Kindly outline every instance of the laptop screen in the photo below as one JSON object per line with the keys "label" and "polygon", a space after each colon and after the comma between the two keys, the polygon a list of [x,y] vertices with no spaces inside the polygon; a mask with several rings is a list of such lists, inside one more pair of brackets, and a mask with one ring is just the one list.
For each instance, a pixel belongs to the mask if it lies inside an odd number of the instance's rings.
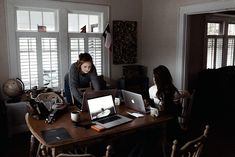
{"label": "laptop screen", "polygon": [[87,100],[93,98],[95,98],[108,95],[112,95],[113,98],[113,100],[116,95],[117,90],[115,89],[108,89],[110,90],[106,90],[92,91],[87,91],[83,93],[83,98],[81,110],[84,111],[88,111],[88,107]]}
{"label": "laptop screen", "polygon": [[112,95],[105,95],[107,96],[103,96],[89,99],[87,101],[89,109],[91,120],[95,120],[112,115],[116,113],[115,106],[114,108],[114,103]]}

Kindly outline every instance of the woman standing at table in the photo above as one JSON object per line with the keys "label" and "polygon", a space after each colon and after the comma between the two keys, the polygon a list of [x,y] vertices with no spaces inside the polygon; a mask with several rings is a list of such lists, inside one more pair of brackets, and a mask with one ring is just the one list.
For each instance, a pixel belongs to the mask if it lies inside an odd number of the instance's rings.
{"label": "woman standing at table", "polygon": [[67,102],[71,104],[72,102],[72,98],[73,96],[74,104],[80,109],[81,109],[83,93],[85,91],[81,91],[81,89],[88,88],[92,86],[92,89],[96,90],[100,90],[100,85],[95,66],[94,66],[92,58],[90,54],[88,53],[82,53],[80,54],[79,55],[79,60],[71,65],[69,71],[65,76],[64,80],[65,90],[65,96],[67,100]]}

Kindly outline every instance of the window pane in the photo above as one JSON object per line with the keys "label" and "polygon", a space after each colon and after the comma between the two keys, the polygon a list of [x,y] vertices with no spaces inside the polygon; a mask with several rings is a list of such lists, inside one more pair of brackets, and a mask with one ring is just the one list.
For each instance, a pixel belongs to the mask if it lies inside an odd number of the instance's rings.
{"label": "window pane", "polygon": [[216,68],[218,68],[222,67],[222,51],[223,43],[223,39],[217,39],[216,54]]}
{"label": "window pane", "polygon": [[31,25],[31,29],[29,30],[32,30],[37,31],[38,27],[38,25],[42,25],[42,12],[36,11],[30,11],[30,15]]}
{"label": "window pane", "polygon": [[88,15],[83,14],[79,14],[79,32],[80,32],[82,27],[86,26],[86,31],[89,32],[89,30],[88,25],[89,27],[88,22]]}
{"label": "window pane", "polygon": [[91,32],[99,32],[99,25],[98,22],[99,24],[98,20],[98,16],[96,15],[90,15],[89,17],[89,21],[91,28]]}
{"label": "window pane", "polygon": [[214,47],[215,43],[215,39],[211,38],[209,38],[207,44],[207,68],[213,68],[214,66],[214,49],[215,45]]}
{"label": "window pane", "polygon": [[29,25],[29,11],[27,11],[17,10],[16,12],[17,16],[16,14],[17,18],[17,30],[30,30]]}
{"label": "window pane", "polygon": [[38,25],[42,26],[46,26],[46,30],[49,31],[55,31],[56,25],[55,21],[56,17],[55,13],[53,12],[32,11],[22,10],[18,10],[16,11],[17,15],[17,30],[32,31],[37,31],[38,29]]}
{"label": "window pane", "polygon": [[95,16],[94,13],[90,14],[89,13],[85,14],[73,13],[69,13],[68,16],[68,31],[71,32],[81,32],[81,27],[82,29],[85,25],[86,27],[86,32],[94,32],[98,33],[102,31],[101,30],[100,25],[101,27],[100,20],[101,16],[98,12]]}
{"label": "window pane", "polygon": [[71,57],[70,55],[71,59],[71,64],[77,61],[78,59],[78,57],[80,53],[84,53],[85,52],[84,39],[85,38],[70,38],[70,49],[71,53],[70,51]]}
{"label": "window pane", "polygon": [[208,44],[207,47],[207,68],[220,68],[222,65],[222,55],[223,39],[221,38],[209,38],[207,44]]}
{"label": "window pane", "polygon": [[219,35],[220,33],[220,23],[207,23],[207,35]]}
{"label": "window pane", "polygon": [[234,38],[229,38],[228,41],[227,58],[227,66],[235,65],[234,64]]}
{"label": "window pane", "polygon": [[97,74],[100,75],[102,74],[102,51],[101,42],[102,42],[101,38],[100,38],[90,37],[92,38],[88,38],[88,51],[91,55],[93,59],[94,65],[95,65],[97,70]]}
{"label": "window pane", "polygon": [[68,14],[68,31],[71,32],[79,32],[78,25],[78,15],[76,14]]}
{"label": "window pane", "polygon": [[59,76],[58,59],[58,52],[57,39],[55,38],[42,38],[42,57],[43,75],[43,84],[47,86],[48,87],[58,87],[59,83]]}
{"label": "window pane", "polygon": [[25,89],[30,89],[34,86],[38,86],[38,71],[37,58],[36,39],[37,38],[19,38],[19,45],[20,61],[20,65],[21,79],[24,83],[25,87]]}
{"label": "window pane", "polygon": [[235,24],[228,24],[228,35],[235,35]]}
{"label": "window pane", "polygon": [[43,12],[43,25],[46,26],[46,30],[49,31],[55,31],[55,13],[53,12]]}

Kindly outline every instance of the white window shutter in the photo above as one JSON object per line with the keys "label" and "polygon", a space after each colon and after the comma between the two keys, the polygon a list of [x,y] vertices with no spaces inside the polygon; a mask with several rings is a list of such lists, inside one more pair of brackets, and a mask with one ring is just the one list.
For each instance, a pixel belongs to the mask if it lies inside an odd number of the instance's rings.
{"label": "white window shutter", "polygon": [[27,89],[31,89],[33,86],[37,86],[38,84],[38,72],[37,55],[37,51],[36,38],[33,38],[21,37],[18,39],[19,45],[20,63],[20,68],[21,78],[25,85],[26,90]]}
{"label": "white window shutter", "polygon": [[47,86],[48,87],[58,87],[59,85],[59,76],[58,59],[58,52],[57,39],[55,38],[43,38],[41,39],[42,51],[42,60],[43,78],[43,84]]}
{"label": "white window shutter", "polygon": [[71,64],[77,61],[78,59],[78,57],[80,53],[84,53],[85,51],[85,47],[84,38],[70,38],[70,55],[71,53],[70,58],[70,60]]}
{"label": "white window shutter", "polygon": [[101,42],[102,42],[101,38],[97,37],[89,37],[88,40],[88,51],[91,55],[93,59],[94,65],[96,66],[97,74],[100,75],[102,74],[102,47]]}

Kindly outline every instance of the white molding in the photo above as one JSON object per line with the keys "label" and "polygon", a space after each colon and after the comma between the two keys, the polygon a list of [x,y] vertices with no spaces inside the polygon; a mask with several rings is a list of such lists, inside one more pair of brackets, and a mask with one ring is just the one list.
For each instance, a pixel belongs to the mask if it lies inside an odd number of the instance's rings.
{"label": "white molding", "polygon": [[187,15],[191,15],[207,13],[211,13],[224,11],[235,10],[235,0],[232,0],[228,1],[221,1],[206,3],[184,6],[180,7],[179,12],[179,19],[177,37],[177,47],[176,70],[177,74],[175,82],[177,87],[180,89],[184,89],[185,87],[186,78],[185,74],[186,62],[186,43],[187,37],[186,39],[187,25]]}

